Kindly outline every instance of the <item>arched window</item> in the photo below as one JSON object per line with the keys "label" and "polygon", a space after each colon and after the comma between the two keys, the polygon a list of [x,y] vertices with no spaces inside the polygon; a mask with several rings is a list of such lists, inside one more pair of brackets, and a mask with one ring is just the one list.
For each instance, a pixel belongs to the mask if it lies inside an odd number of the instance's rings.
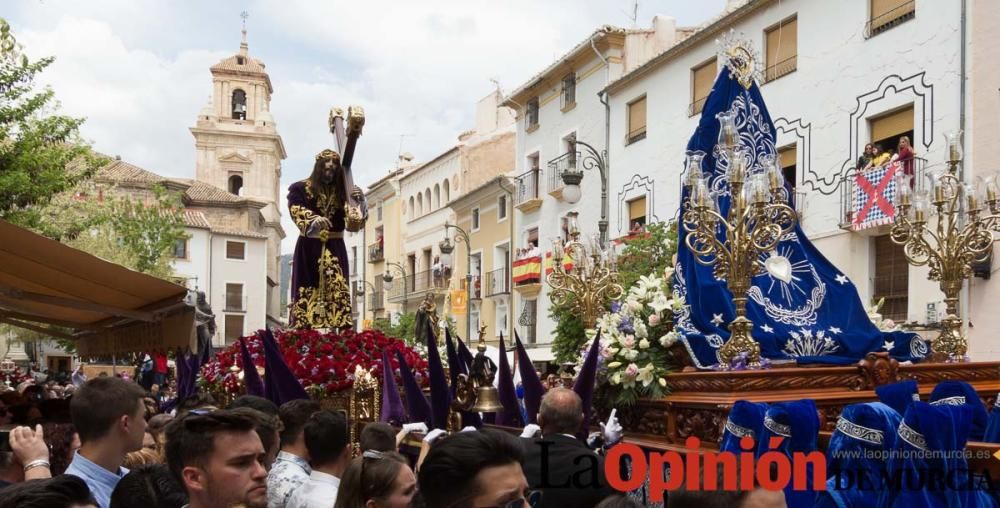
{"label": "arched window", "polygon": [[417,197],[417,215],[423,215],[424,211],[423,206],[423,194],[418,192]]}
{"label": "arched window", "polygon": [[246,102],[246,93],[240,89],[233,90],[232,99],[232,119],[245,120],[246,118],[247,105]]}
{"label": "arched window", "polygon": [[412,195],[409,199],[409,215],[411,219],[415,217],[414,214],[415,210],[414,209],[414,198]]}
{"label": "arched window", "polygon": [[440,186],[439,184],[435,184],[433,196],[434,200],[434,204],[435,208],[440,208],[441,204],[440,199]]}
{"label": "arched window", "polygon": [[228,186],[229,192],[235,195],[241,195],[242,190],[243,186],[243,181],[242,176],[234,174],[229,177],[228,182]]}
{"label": "arched window", "polygon": [[426,189],[425,190],[425,201],[427,209],[428,212],[432,211],[431,204],[432,203],[431,198],[431,192],[429,188],[428,188]]}
{"label": "arched window", "polygon": [[446,203],[450,202],[450,184],[448,179],[445,179],[443,185],[444,199],[444,203]]}

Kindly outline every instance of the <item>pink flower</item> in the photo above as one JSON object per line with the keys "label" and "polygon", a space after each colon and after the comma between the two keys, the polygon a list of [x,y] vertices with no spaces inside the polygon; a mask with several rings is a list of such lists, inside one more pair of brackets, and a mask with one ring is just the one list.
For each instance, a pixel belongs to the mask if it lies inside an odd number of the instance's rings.
{"label": "pink flower", "polygon": [[633,335],[626,335],[626,337],[622,340],[622,344],[627,348],[634,348],[636,343],[635,338]]}
{"label": "pink flower", "polygon": [[625,370],[625,375],[631,378],[635,378],[639,372],[639,367],[634,363],[630,363]]}
{"label": "pink flower", "polygon": [[649,325],[652,326],[656,326],[660,324],[661,320],[661,319],[659,315],[660,314],[654,313],[649,316],[648,321]]}

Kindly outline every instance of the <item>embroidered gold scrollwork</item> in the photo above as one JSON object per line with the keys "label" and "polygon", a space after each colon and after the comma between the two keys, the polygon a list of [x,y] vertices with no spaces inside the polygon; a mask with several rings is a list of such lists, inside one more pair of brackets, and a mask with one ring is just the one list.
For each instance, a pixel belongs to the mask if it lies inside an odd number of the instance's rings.
{"label": "embroidered gold scrollwork", "polygon": [[328,250],[324,249],[319,261],[320,283],[317,288],[300,287],[296,300],[292,303],[291,312],[294,318],[294,327],[299,329],[340,328],[352,326],[353,322],[351,311],[350,290],[342,271],[338,259]]}

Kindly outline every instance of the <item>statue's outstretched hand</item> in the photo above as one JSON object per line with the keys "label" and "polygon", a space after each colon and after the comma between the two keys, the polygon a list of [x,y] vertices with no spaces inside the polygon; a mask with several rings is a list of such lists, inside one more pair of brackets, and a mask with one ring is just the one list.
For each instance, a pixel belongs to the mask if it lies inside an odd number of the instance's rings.
{"label": "statue's outstretched hand", "polygon": [[354,186],[351,192],[351,197],[356,200],[362,200],[364,197],[364,193],[362,189],[356,186]]}

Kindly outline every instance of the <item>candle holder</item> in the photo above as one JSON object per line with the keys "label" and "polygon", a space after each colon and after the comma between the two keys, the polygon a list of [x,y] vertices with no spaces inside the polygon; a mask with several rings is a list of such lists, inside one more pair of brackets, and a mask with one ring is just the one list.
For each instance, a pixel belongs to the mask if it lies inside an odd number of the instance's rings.
{"label": "candle holder", "polygon": [[728,368],[735,358],[745,354],[748,368],[760,368],[760,346],[752,337],[753,324],[746,316],[747,292],[750,288],[752,276],[761,268],[760,254],[775,249],[783,236],[791,231],[796,223],[797,215],[787,202],[784,180],[774,156],[762,157],[764,172],[753,172],[749,170],[750,159],[747,153],[737,149],[739,140],[733,116],[729,111],[717,114],[720,124],[717,146],[728,162],[727,172],[730,194],[729,207],[724,217],[707,178],[701,177],[702,154],[688,154],[685,184],[689,190],[689,198],[685,201],[681,221],[686,234],[685,242],[699,264],[712,267],[715,277],[725,281],[732,295],[736,316],[729,324],[730,338],[719,350],[719,359],[723,368]]}
{"label": "candle holder", "polygon": [[946,315],[941,321],[942,332],[931,342],[932,352],[927,358],[931,361],[964,361],[968,347],[967,339],[962,333],[962,321],[958,309],[959,295],[965,279],[971,277],[973,264],[985,260],[992,251],[995,232],[1000,232],[1000,210],[996,175],[983,179],[978,188],[962,183],[957,173],[963,159],[960,141],[961,131],[946,134],[948,157],[945,170],[930,173],[930,191],[924,190],[912,193],[909,177],[902,175],[897,182],[897,210],[890,234],[892,241],[904,247],[904,255],[911,266],[929,266],[928,280],[937,281],[945,297]]}
{"label": "candle holder", "polygon": [[[550,298],[555,305],[570,304],[580,315],[586,329],[594,329],[598,316],[605,311],[610,301],[621,298],[625,292],[618,279],[616,251],[612,245],[602,249],[600,240],[595,235],[587,245],[580,241],[580,235],[574,216],[570,222],[570,241],[563,246],[561,238],[553,241],[553,263],[552,271],[545,280],[551,289]],[[573,261],[573,267],[567,271],[562,260],[567,253]]]}

